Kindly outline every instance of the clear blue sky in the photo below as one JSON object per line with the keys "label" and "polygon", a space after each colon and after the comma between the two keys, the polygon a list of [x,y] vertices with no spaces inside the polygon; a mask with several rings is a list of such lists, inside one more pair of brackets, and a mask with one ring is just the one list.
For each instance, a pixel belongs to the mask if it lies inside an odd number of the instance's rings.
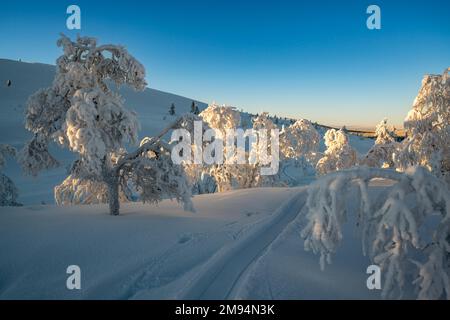
{"label": "clear blue sky", "polygon": [[[72,36],[78,34],[98,37],[101,43],[116,43],[125,45],[145,66],[150,87],[205,101],[229,104],[253,112],[268,111],[273,114],[306,118],[328,124],[369,126],[375,124],[386,116],[396,125],[401,124],[418,90],[422,76],[426,73],[440,73],[450,65],[450,0],[406,1],[393,0],[385,1],[345,0],[337,1],[258,1],[254,0],[160,1],[8,1],[2,1],[0,12],[1,39],[0,44],[0,57],[53,64],[60,52],[55,43],[60,31]],[[82,13],[82,31],[66,30],[66,7],[71,4],[80,5]],[[366,25],[366,7],[374,3],[381,7],[382,30],[367,30]]]}

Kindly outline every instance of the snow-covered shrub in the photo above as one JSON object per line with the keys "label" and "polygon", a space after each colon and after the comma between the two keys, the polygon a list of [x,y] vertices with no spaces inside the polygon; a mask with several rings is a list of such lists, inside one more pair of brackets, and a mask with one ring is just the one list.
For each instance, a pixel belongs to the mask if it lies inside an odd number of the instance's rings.
{"label": "snow-covered shrub", "polygon": [[406,137],[394,157],[395,163],[399,170],[404,170],[413,165],[418,165],[426,167],[438,177],[443,177],[450,185],[450,79],[448,75],[450,67],[441,75],[426,75],[422,81],[422,85],[410,111],[409,112],[404,122]]}
{"label": "snow-covered shrub", "polygon": [[[64,54],[57,59],[57,72],[51,87],[39,90],[29,98],[26,114],[26,128],[35,134],[34,138],[21,150],[20,159],[24,170],[35,176],[40,170],[51,168],[59,164],[48,152],[48,143],[54,141],[79,155],[68,179],[55,189],[55,197],[58,203],[89,203],[108,200],[111,214],[119,214],[119,196],[122,192],[128,197],[128,185],[133,181],[143,200],[152,202],[164,196],[171,196],[182,199],[189,206],[185,190],[181,190],[185,184],[183,171],[177,168],[167,169],[168,164],[148,159],[148,152],[154,151],[156,156],[165,155],[170,146],[162,142],[161,138],[169,131],[189,119],[184,117],[176,121],[158,136],[146,142],[133,152],[129,153],[123,148],[126,143],[137,144],[139,126],[136,114],[125,108],[122,98],[109,87],[108,83],[130,86],[137,90],[144,90],[146,85],[144,67],[121,46],[111,45],[98,45],[94,38],[80,37],[74,42],[64,35],[56,43],[63,48]],[[160,186],[152,186],[151,191],[147,189],[149,185],[145,179],[164,183]],[[156,164],[164,166],[161,173],[157,170],[147,170]],[[130,170],[137,170],[140,176],[133,175]],[[154,174],[166,175],[162,177],[148,176]],[[97,191],[89,197],[86,192]],[[179,183],[179,188],[174,186],[175,182]],[[104,196],[105,187],[107,196]]]}
{"label": "snow-covered shrub", "polygon": [[7,176],[1,172],[6,163],[6,157],[16,157],[16,149],[9,145],[4,144],[0,144],[0,206],[21,206],[17,201],[18,195],[18,191],[13,181]]}
{"label": "snow-covered shrub", "polygon": [[263,112],[257,116],[253,119],[253,129],[258,130],[262,129],[269,130],[276,129],[277,127],[272,120],[267,112]]}
{"label": "snow-covered shrub", "polygon": [[323,157],[319,160],[316,166],[316,170],[318,175],[323,175],[333,171],[341,170],[349,168],[356,164],[356,151],[350,146],[347,134],[342,129],[340,130],[331,129],[326,132],[324,137],[325,141],[325,144],[327,148],[325,152]]}
{"label": "snow-covered shrub", "polygon": [[375,132],[376,138],[375,143],[361,161],[361,165],[362,164],[372,167],[379,167],[390,168],[394,167],[393,156],[398,146],[398,144],[395,139],[395,135],[393,131],[389,127],[387,124],[387,119],[383,119],[377,126]]}
{"label": "snow-covered shrub", "polygon": [[236,108],[229,106],[222,105],[222,106],[213,103],[206,108],[199,115],[211,128],[216,129],[224,130],[229,129],[234,129],[239,127],[241,122],[240,112]]}
{"label": "snow-covered shrub", "polygon": [[[450,237],[450,192],[445,183],[421,167],[411,168],[402,173],[389,169],[360,167],[328,174],[309,186],[306,208],[307,223],[301,233],[304,240],[305,249],[320,254],[320,264],[323,269],[326,263],[331,263],[331,257],[336,251],[343,238],[342,228],[347,218],[347,209],[349,204],[359,200],[359,210],[356,220],[362,235],[364,254],[368,254],[374,263],[380,266],[383,278],[382,296],[386,298],[401,297],[407,281],[415,286],[419,298],[437,299],[442,298],[450,299]],[[369,181],[376,178],[390,179],[397,182],[387,192],[379,195],[376,199],[372,199],[368,190]],[[357,188],[356,196],[349,198],[350,193],[355,195],[353,188]],[[436,223],[436,227],[430,228],[431,221]]]}
{"label": "snow-covered shrub", "polygon": [[295,186],[304,176],[315,175],[315,169],[319,156],[319,148],[321,136],[310,121],[304,119],[300,119],[282,130],[280,136],[280,180],[284,182],[286,185]]}
{"label": "snow-covered shrub", "polygon": [[304,157],[309,160],[314,160],[318,151],[321,137],[320,135],[311,122],[305,119],[300,119],[282,131],[280,139],[280,151],[284,159],[285,158],[299,158]]}

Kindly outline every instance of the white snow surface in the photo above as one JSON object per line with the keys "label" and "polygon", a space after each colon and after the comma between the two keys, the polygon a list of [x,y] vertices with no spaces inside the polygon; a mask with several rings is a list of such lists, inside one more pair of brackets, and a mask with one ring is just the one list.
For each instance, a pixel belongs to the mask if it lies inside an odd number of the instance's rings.
{"label": "white snow surface", "polygon": [[[197,299],[243,299],[378,298],[379,294],[366,288],[366,271],[369,261],[361,255],[360,241],[351,236],[336,255],[335,262],[324,271],[320,271],[318,257],[303,250],[302,242],[291,223],[306,199],[306,188],[267,188],[238,190],[215,194],[200,195],[193,198],[196,213],[185,212],[174,202],[165,200],[158,206],[135,203],[123,204],[121,216],[109,216],[106,205],[73,206],[65,207],[37,205],[16,208],[4,207],[0,209],[0,299],[161,299],[174,298]],[[81,290],[67,290],[66,285],[66,267],[77,264],[82,270]],[[346,233],[351,235],[356,231],[349,227]]]}

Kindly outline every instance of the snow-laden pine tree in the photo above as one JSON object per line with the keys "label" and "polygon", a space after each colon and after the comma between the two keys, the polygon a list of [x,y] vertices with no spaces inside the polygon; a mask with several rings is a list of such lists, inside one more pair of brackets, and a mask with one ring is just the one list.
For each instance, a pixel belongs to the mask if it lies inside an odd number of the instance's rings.
{"label": "snow-laden pine tree", "polygon": [[394,158],[395,163],[398,169],[405,170],[412,165],[419,165],[425,167],[439,177],[443,177],[450,184],[450,79],[449,75],[450,67],[441,75],[427,75],[423,78],[421,87],[417,96],[414,101],[412,109],[409,112],[404,122],[406,137],[402,143]]}
{"label": "snow-laden pine tree", "polygon": [[[347,221],[349,213],[358,208],[355,218],[362,237],[363,253],[369,256],[372,261],[382,269],[382,298],[402,298],[405,288],[411,285],[415,287],[418,299],[450,299],[450,193],[446,184],[422,167],[412,167],[402,173],[389,169],[357,167],[352,169],[334,172],[322,177],[309,186],[305,214],[299,214],[297,219],[306,219],[306,226],[304,221],[296,221],[305,226],[301,232],[305,249],[320,255],[320,264],[322,269],[329,262],[343,239],[343,225]],[[397,182],[393,186],[377,196],[369,191],[370,180],[379,178]]]}
{"label": "snow-laden pine tree", "polygon": [[21,206],[17,201],[18,195],[18,191],[13,181],[9,177],[2,173],[2,171],[6,163],[6,157],[16,157],[16,149],[9,145],[4,144],[0,144],[0,206]]}
{"label": "snow-laden pine tree", "polygon": [[182,118],[176,121],[155,138],[148,139],[135,151],[128,153],[125,148],[126,143],[137,144],[139,124],[135,113],[125,108],[123,99],[112,90],[112,86],[128,85],[137,90],[143,90],[146,85],[144,67],[120,45],[97,45],[96,39],[88,37],[78,37],[75,42],[62,35],[57,44],[63,48],[63,55],[57,59],[57,72],[51,87],[39,90],[28,99],[26,115],[26,128],[34,133],[34,137],[21,151],[20,158],[24,171],[35,176],[40,170],[51,168],[59,164],[49,153],[48,144],[53,141],[79,155],[72,168],[69,177],[59,186],[55,188],[55,198],[58,203],[90,203],[108,200],[111,214],[119,214],[119,198],[130,198],[133,190],[138,192],[143,201],[155,202],[164,197],[173,197],[183,202],[186,208],[191,208],[189,189],[182,168],[173,164],[168,156],[172,147],[161,139],[169,130],[190,119]]}
{"label": "snow-laden pine tree", "polygon": [[377,126],[375,132],[376,138],[375,143],[361,161],[361,163],[370,167],[379,167],[390,168],[394,167],[393,157],[398,146],[398,143],[396,142],[395,135],[393,131],[387,124],[387,119],[383,119]]}
{"label": "snow-laden pine tree", "polygon": [[342,129],[340,130],[331,129],[326,132],[324,137],[325,141],[325,144],[327,148],[325,152],[323,157],[319,160],[316,166],[316,170],[318,175],[323,175],[333,171],[341,170],[349,168],[355,165],[357,160],[356,151],[350,146],[347,134]]}

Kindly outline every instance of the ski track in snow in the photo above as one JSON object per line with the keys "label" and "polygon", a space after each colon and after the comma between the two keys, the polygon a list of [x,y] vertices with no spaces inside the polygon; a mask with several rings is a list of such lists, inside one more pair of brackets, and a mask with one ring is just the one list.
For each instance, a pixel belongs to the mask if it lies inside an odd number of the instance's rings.
{"label": "ski track in snow", "polygon": [[207,262],[202,266],[197,274],[178,297],[182,299],[207,300],[232,299],[231,294],[234,288],[238,286],[243,274],[265,251],[270,245],[299,213],[305,203],[307,195],[306,188],[297,193],[284,203],[265,221],[251,229],[243,238],[239,239],[237,243],[233,243],[221,249]]}

